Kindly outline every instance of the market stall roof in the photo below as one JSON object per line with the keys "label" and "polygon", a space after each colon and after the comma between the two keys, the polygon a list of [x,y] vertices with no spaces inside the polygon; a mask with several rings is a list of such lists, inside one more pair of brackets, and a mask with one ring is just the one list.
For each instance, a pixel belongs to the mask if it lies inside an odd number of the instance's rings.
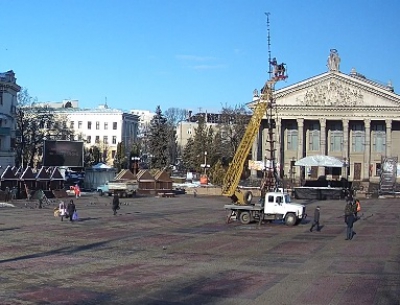
{"label": "market stall roof", "polygon": [[28,166],[23,172],[20,179],[23,180],[34,180],[36,179],[35,175],[32,170],[32,168]]}
{"label": "market stall roof", "polygon": [[295,166],[309,166],[328,167],[342,167],[344,166],[344,162],[336,158],[331,156],[321,155],[315,155],[313,156],[308,156],[299,160],[295,162]]}
{"label": "market stall roof", "polygon": [[46,168],[42,167],[41,168],[37,174],[36,176],[36,180],[43,181],[50,180],[50,177],[46,170]]}
{"label": "market stall roof", "polygon": [[16,166],[13,166],[11,169],[15,175],[17,175],[18,169]]}
{"label": "market stall roof", "polygon": [[140,182],[154,182],[155,180],[151,173],[147,169],[143,169],[139,171],[137,175],[137,180]]}
{"label": "market stall roof", "polygon": [[123,169],[115,176],[114,180],[137,180],[137,177],[128,169]]}
{"label": "market stall roof", "polygon": [[55,167],[52,172],[50,176],[50,180],[53,181],[63,181],[64,179],[62,175],[58,169],[59,168]]}
{"label": "market stall roof", "polygon": [[19,180],[19,178],[15,173],[15,172],[11,166],[7,166],[3,173],[2,173],[1,177],[1,181],[10,180]]}
{"label": "market stall roof", "polygon": [[164,170],[159,170],[153,169],[155,170],[150,170],[150,172],[156,181],[163,182],[173,182],[173,180],[171,179],[169,174]]}

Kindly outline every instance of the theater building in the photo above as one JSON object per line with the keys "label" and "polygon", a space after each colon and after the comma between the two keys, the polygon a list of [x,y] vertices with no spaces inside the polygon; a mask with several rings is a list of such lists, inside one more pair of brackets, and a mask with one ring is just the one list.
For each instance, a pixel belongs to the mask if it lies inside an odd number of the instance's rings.
{"label": "theater building", "polygon": [[[274,96],[276,111],[275,120],[276,126],[274,134],[275,138],[276,160],[282,177],[298,181],[302,179],[311,180],[324,176],[328,179],[339,180],[344,178],[350,181],[379,182],[379,177],[382,157],[397,157],[400,150],[400,96],[395,93],[391,83],[384,85],[371,80],[359,73],[354,68],[349,74],[341,73],[340,68],[340,58],[337,50],[331,50],[328,60],[328,71],[275,91]],[[322,167],[299,168],[293,164],[301,158],[313,155],[326,155],[333,156],[343,161],[348,166],[341,168],[326,169]],[[252,155],[253,160],[262,161],[267,158],[268,150],[266,121],[263,120],[256,140],[253,146]],[[256,175],[257,171],[253,170],[252,175]],[[248,104],[250,108],[254,101]]]}

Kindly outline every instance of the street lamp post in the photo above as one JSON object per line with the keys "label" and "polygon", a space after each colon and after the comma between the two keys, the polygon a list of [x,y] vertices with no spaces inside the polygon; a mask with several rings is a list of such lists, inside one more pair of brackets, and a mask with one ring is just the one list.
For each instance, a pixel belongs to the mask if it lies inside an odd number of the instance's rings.
{"label": "street lamp post", "polygon": [[[203,181],[205,181],[200,183],[204,184],[208,184],[207,172],[207,168],[208,168],[211,166],[207,164],[207,151],[205,151],[204,154],[204,164],[199,165],[204,168],[204,174],[203,178],[204,179]],[[201,182],[202,180],[202,179],[200,180]]]}
{"label": "street lamp post", "polygon": [[207,169],[207,151],[205,151],[204,154],[204,173],[206,176],[207,171],[206,173]]}
{"label": "street lamp post", "polygon": [[138,156],[134,157],[131,157],[131,171],[134,173],[132,174],[137,174],[139,170],[139,165],[140,157],[136,157]]}
{"label": "street lamp post", "polygon": [[349,174],[349,167],[350,163],[348,159],[344,157],[343,164],[345,168],[345,181],[346,185],[345,186],[347,190],[349,187],[349,180],[348,182]]}

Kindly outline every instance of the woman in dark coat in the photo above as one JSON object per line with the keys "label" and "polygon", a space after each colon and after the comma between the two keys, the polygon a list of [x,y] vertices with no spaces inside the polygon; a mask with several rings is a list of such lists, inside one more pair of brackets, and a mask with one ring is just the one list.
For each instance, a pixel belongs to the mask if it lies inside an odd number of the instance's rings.
{"label": "woman in dark coat", "polygon": [[345,209],[345,222],[347,225],[347,231],[346,240],[350,240],[352,239],[354,234],[353,231],[353,225],[355,221],[354,212],[354,210],[352,202],[348,202]]}
{"label": "woman in dark coat", "polygon": [[320,208],[321,207],[317,206],[314,213],[314,219],[312,225],[310,229],[310,231],[311,233],[316,225],[317,227],[317,231],[319,232],[321,228],[320,227]]}
{"label": "woman in dark coat", "polygon": [[73,221],[73,215],[75,211],[76,213],[76,208],[74,203],[72,199],[71,199],[67,206],[68,219],[69,217],[70,221]]}
{"label": "woman in dark coat", "polygon": [[112,204],[112,209],[114,213],[115,216],[117,214],[117,210],[119,210],[120,209],[119,204],[120,206],[119,197],[117,193],[115,193],[114,196]]}

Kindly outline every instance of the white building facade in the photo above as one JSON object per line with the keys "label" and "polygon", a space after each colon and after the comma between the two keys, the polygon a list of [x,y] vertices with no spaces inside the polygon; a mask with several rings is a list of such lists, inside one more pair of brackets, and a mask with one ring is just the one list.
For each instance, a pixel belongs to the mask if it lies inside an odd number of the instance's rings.
{"label": "white building facade", "polygon": [[9,165],[14,167],[16,154],[15,149],[16,125],[15,118],[17,102],[17,95],[21,88],[16,82],[15,73],[11,70],[4,73],[0,73],[0,167],[0,174]]}
{"label": "white building facade", "polygon": [[139,117],[138,137],[140,138],[145,136],[149,130],[150,124],[151,121],[156,114],[156,113],[146,110],[140,110],[134,109],[136,110],[130,110],[130,113]]}
{"label": "white building facade", "polygon": [[67,126],[74,130],[75,140],[81,140],[85,141],[85,146],[90,147],[95,145],[99,147],[102,151],[106,150],[108,154],[108,163],[112,164],[117,151],[117,147],[118,143],[123,142],[125,146],[126,154],[128,154],[133,143],[137,141],[138,134],[139,120],[138,116],[115,109],[109,109],[105,104],[96,109],[85,109],[68,107],[56,109],[55,113],[65,114],[68,119]]}

